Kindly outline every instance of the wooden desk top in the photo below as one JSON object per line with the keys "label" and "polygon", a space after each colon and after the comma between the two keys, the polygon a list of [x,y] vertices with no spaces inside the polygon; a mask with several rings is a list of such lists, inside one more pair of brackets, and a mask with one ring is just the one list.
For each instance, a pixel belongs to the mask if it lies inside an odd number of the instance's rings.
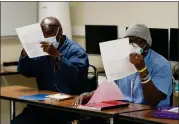
{"label": "wooden desk top", "polygon": [[39,93],[54,94],[58,92],[42,91],[38,91],[37,89],[25,87],[19,86],[10,86],[6,87],[1,87],[1,94],[0,98],[3,99],[10,100],[18,102],[21,102],[38,106],[47,107],[58,109],[65,110],[65,111],[74,112],[91,115],[105,117],[113,117],[119,114],[120,113],[136,111],[142,110],[146,110],[151,109],[151,107],[146,105],[135,104],[131,103],[128,107],[123,107],[115,109],[105,110],[104,111],[90,110],[80,109],[73,106],[72,105],[72,104],[74,100],[75,99],[71,99],[58,102],[52,102],[54,103],[47,101],[31,101],[27,100],[19,99],[20,96],[29,95],[31,95]]}
{"label": "wooden desk top", "polygon": [[18,74],[17,70],[17,66],[1,66],[1,75],[7,75]]}
{"label": "wooden desk top", "polygon": [[179,122],[179,120],[166,119],[156,118],[152,117],[151,113],[152,115],[154,111],[155,110],[143,110],[145,111],[140,111],[128,113],[125,113],[119,114],[119,118],[123,119],[132,120],[138,122],[146,122],[151,123],[149,122],[158,123],[173,124],[178,124]]}

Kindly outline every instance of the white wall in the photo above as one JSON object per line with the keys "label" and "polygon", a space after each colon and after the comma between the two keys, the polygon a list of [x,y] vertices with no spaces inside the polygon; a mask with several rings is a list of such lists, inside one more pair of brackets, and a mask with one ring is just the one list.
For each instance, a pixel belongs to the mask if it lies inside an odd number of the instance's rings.
{"label": "white wall", "polygon": [[52,16],[58,19],[59,19],[60,22],[63,29],[63,34],[64,34],[70,38],[70,39],[72,38],[71,27],[70,9],[70,3],[68,2],[39,2],[38,21],[40,22],[45,18],[49,16]]}
{"label": "white wall", "polygon": [[22,46],[19,40],[14,39],[10,40],[8,39],[6,40],[1,40],[1,65],[3,62],[16,61],[17,61],[19,57],[20,53],[22,49]]}
{"label": "white wall", "polygon": [[[85,2],[80,6],[84,6],[79,8],[83,9],[80,14],[82,18],[82,19],[78,18],[81,22],[81,26],[84,26],[85,24],[100,25],[117,25],[122,28],[134,23],[142,23],[147,25],[148,27],[153,28],[178,28],[178,3],[176,2]],[[101,57],[99,56],[90,55],[89,58],[91,63],[95,65],[100,68],[103,68]],[[77,17],[76,20],[77,22]],[[84,41],[85,43],[85,38]]]}
{"label": "white wall", "polygon": [[152,28],[177,28],[178,26],[178,3],[176,2],[85,2],[84,5],[84,24],[103,24],[120,25],[118,26],[124,27],[128,26],[133,23],[143,23]]}
{"label": "white wall", "polygon": [[15,28],[31,24],[37,22],[37,15],[38,17],[37,8],[37,2],[1,2],[1,36],[13,35],[17,35],[16,34],[14,27]]}
{"label": "white wall", "polygon": [[[149,26],[149,27],[164,28],[178,28],[178,3],[176,2],[70,2],[70,12],[72,27],[79,27],[81,30],[80,26],[84,28],[85,24],[92,24],[119,25],[120,27],[124,27],[128,26],[132,23],[143,23]],[[16,40],[10,41],[10,42],[3,40],[1,42],[1,48],[3,45],[3,49],[1,49],[1,62],[6,61],[8,61],[17,60],[19,55],[20,49],[22,48],[20,42]],[[89,57],[90,63],[94,65],[99,68],[103,68],[102,61],[100,56],[89,55]],[[85,37],[83,36],[73,36],[73,40],[77,41],[78,42],[84,47],[85,47]],[[6,52],[9,51],[13,51],[13,56],[9,53]]]}

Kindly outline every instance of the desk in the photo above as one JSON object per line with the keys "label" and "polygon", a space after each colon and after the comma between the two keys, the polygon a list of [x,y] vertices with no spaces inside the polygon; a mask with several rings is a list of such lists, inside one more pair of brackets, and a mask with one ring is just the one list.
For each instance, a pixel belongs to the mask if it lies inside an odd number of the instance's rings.
{"label": "desk", "polygon": [[145,111],[140,111],[128,113],[125,113],[119,114],[119,118],[122,119],[126,120],[130,120],[134,121],[138,123],[153,123],[160,124],[162,123],[165,124],[163,123],[168,124],[178,124],[179,122],[179,120],[166,119],[156,118],[152,117],[151,114],[155,111],[153,110],[143,110]]}
{"label": "desk", "polygon": [[8,75],[19,74],[19,72],[17,72],[17,66],[1,66],[1,75],[0,73],[1,76],[6,75]]}
{"label": "desk", "polygon": [[11,101],[11,115],[10,119],[14,119],[12,118],[15,117],[15,102],[20,102],[30,104],[37,106],[52,108],[66,111],[70,112],[74,112],[88,115],[101,117],[104,118],[109,118],[111,123],[112,124],[113,124],[114,118],[119,115],[117,114],[123,113],[137,111],[143,110],[147,110],[151,109],[151,107],[146,105],[135,104],[131,103],[128,107],[123,107],[116,109],[112,109],[103,111],[91,110],[86,110],[77,108],[73,106],[72,105],[73,99],[50,103],[49,101],[32,101],[21,99],[19,99],[20,96],[27,95],[31,95],[39,93],[41,93],[54,94],[58,92],[45,91],[41,91],[37,90],[37,89],[20,86],[10,86],[6,87],[1,87],[1,94],[0,99],[9,100]]}

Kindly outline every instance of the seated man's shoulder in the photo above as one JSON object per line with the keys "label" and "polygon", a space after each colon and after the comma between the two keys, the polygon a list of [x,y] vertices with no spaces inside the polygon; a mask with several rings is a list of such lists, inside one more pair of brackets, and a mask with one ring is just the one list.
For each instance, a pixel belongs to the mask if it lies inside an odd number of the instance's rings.
{"label": "seated man's shoulder", "polygon": [[74,52],[86,53],[85,49],[79,44],[76,42],[70,39],[68,39],[69,41],[70,49]]}
{"label": "seated man's shoulder", "polygon": [[152,66],[153,64],[153,68],[158,69],[165,69],[170,70],[171,68],[171,63],[164,57],[158,53],[152,50],[151,60],[152,58],[151,63]]}

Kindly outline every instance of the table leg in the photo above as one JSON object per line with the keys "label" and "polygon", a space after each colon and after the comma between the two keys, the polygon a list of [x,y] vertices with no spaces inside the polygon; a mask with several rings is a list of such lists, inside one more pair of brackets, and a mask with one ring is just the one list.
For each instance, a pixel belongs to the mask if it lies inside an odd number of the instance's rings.
{"label": "table leg", "polygon": [[114,118],[110,118],[110,124],[114,124]]}
{"label": "table leg", "polygon": [[10,121],[14,119],[15,117],[15,102],[14,101],[10,101]]}

